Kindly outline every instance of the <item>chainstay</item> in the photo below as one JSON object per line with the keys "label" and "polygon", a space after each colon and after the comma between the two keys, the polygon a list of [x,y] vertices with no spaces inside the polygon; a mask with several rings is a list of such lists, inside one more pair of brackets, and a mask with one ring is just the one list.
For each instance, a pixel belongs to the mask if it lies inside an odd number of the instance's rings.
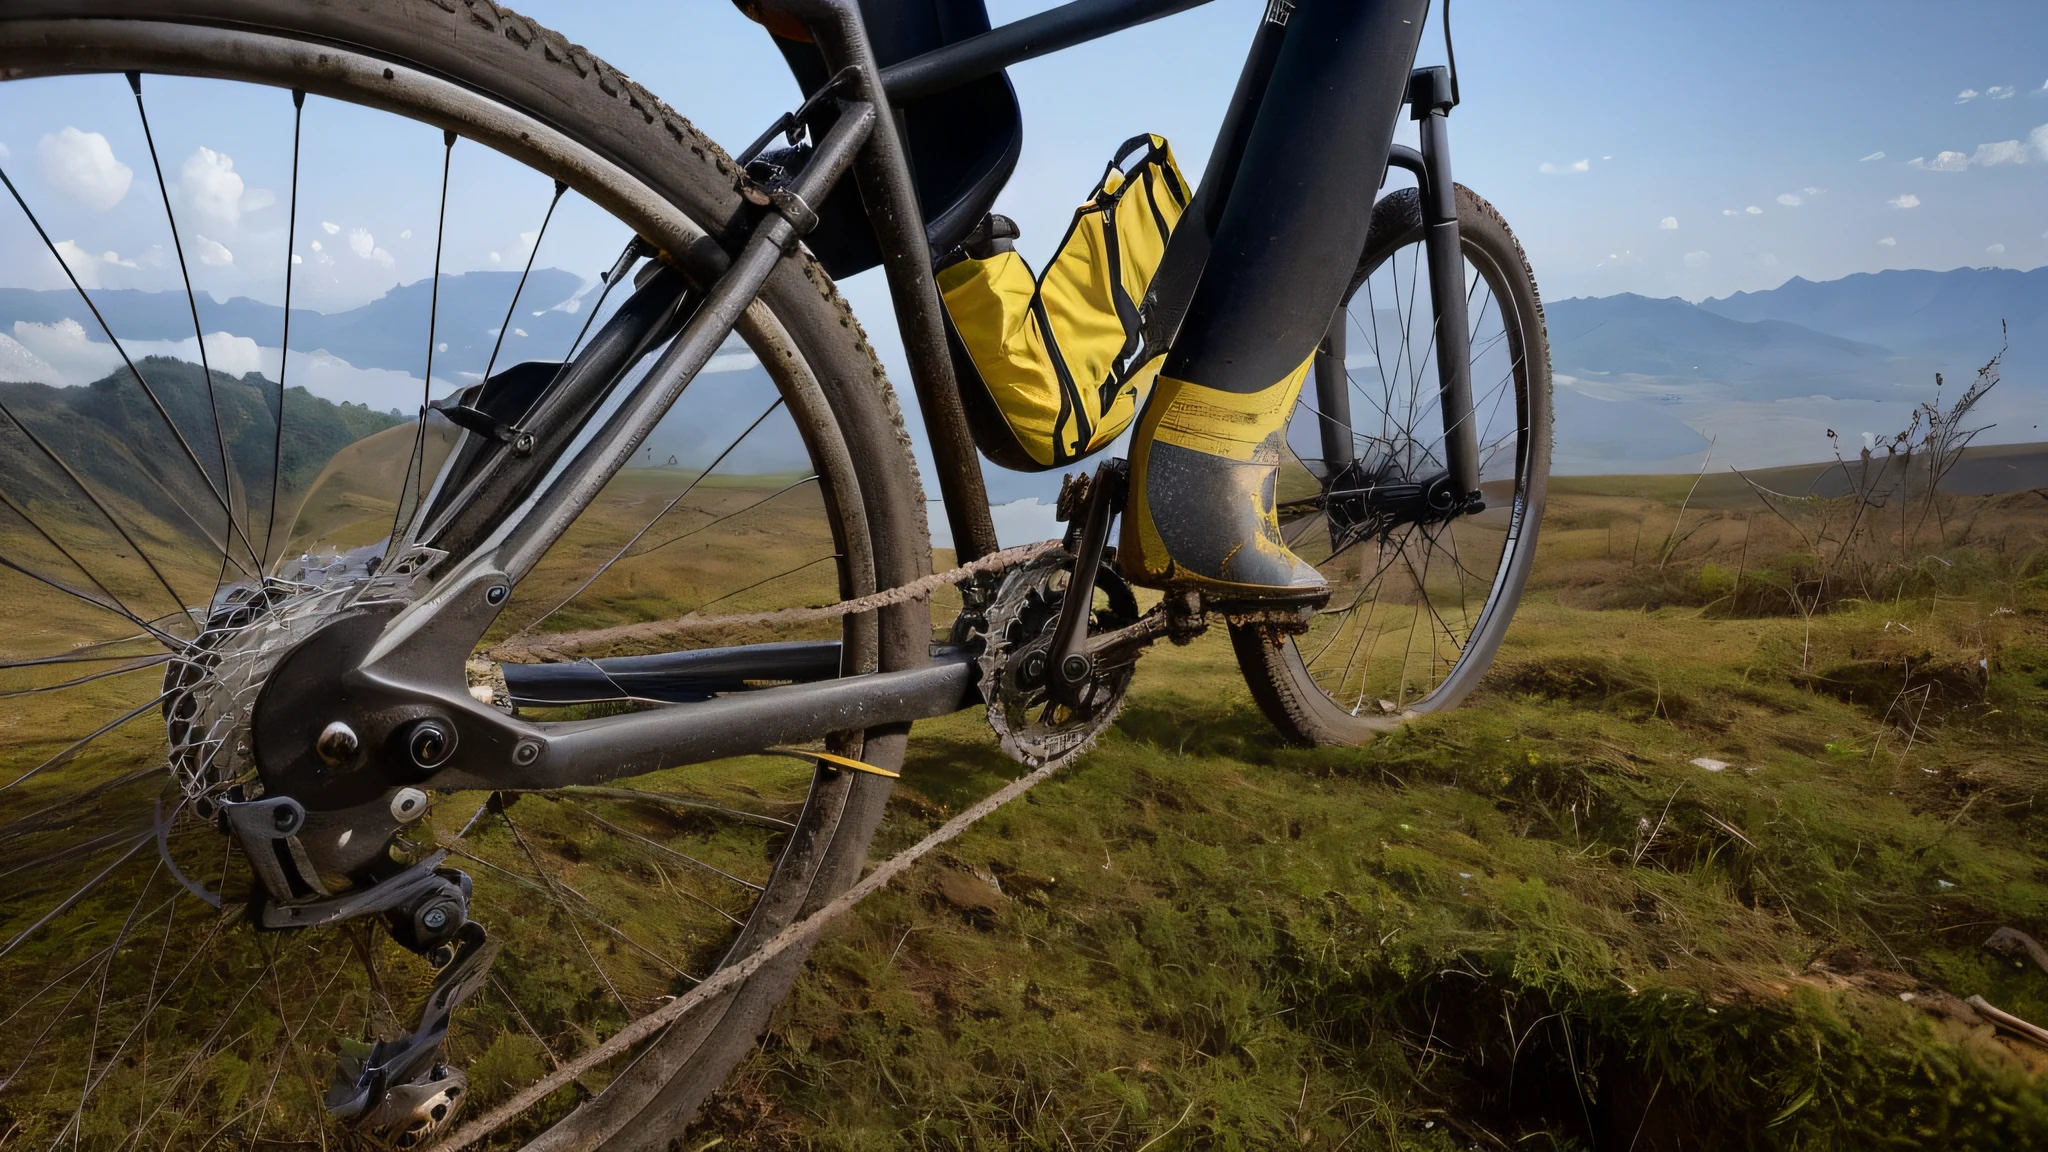
{"label": "chainstay", "polygon": [[998,551],[943,572],[929,574],[909,583],[829,605],[795,607],[751,613],[704,615],[693,612],[675,618],[549,635],[545,641],[522,641],[517,634],[487,651],[493,660],[515,663],[575,658],[576,651],[617,642],[651,640],[679,633],[762,624],[791,625],[839,618],[912,602],[926,597],[942,587],[956,585],[974,577],[1011,567],[1063,550],[1062,542],[1051,540]]}

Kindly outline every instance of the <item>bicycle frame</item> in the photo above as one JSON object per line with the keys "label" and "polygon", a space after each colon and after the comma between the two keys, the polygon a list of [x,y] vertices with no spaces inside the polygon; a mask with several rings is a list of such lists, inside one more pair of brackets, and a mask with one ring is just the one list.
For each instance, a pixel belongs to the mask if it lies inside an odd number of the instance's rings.
{"label": "bicycle frame", "polygon": [[[889,104],[940,91],[1015,63],[1199,5],[1208,0],[1079,0],[883,70],[873,59],[855,0],[760,0],[763,7],[802,20],[812,31],[834,78],[754,144],[753,153],[829,102],[839,115],[787,186],[746,189],[765,213],[714,282],[686,290],[673,272],[654,275],[557,380],[563,411],[588,401],[575,387],[676,333],[658,360],[578,453],[529,496],[569,443],[496,445],[495,510],[504,517],[419,598],[390,615],[372,615],[330,654],[354,667],[344,678],[362,714],[390,731],[437,716],[459,736],[427,777],[436,788],[546,788],[599,781],[882,725],[935,717],[976,702],[977,668],[964,652],[941,650],[925,668],[833,678],[596,720],[539,724],[509,717],[469,697],[461,666],[517,582],[594,499],[733,330],[772,270],[818,221],[813,209],[848,172],[856,180],[876,234],[960,560],[996,550],[979,461],[954,375],[923,222]],[[1318,227],[1295,200],[1267,195],[1247,204],[1234,193],[1240,162],[1261,147],[1260,103],[1274,84],[1338,86],[1346,99],[1379,95],[1388,134],[1403,99],[1423,123],[1420,151],[1391,146],[1382,162],[1414,170],[1424,189],[1449,473],[1469,502],[1479,493],[1460,253],[1444,120],[1453,100],[1443,69],[1408,72],[1429,0],[1356,0],[1382,27],[1415,29],[1382,53],[1375,75],[1289,75],[1278,63],[1295,0],[1270,0],[1196,199],[1148,294],[1148,347],[1173,345],[1208,260],[1207,246],[1225,209],[1257,213],[1274,232]],[[390,549],[390,573],[433,560],[416,546],[441,506],[431,494]],[[1341,390],[1341,325],[1332,326],[1317,379],[1325,413],[1349,421]],[[1303,184],[1335,181],[1340,168],[1313,154],[1297,157]]]}

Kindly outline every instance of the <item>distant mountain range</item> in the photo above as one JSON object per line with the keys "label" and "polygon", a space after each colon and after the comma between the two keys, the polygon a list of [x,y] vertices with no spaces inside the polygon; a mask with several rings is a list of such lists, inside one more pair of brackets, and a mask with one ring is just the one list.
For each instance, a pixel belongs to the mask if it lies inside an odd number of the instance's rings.
{"label": "distant mountain range", "polygon": [[[430,316],[433,320],[435,376],[453,380],[484,371],[519,284],[519,272],[477,272],[443,276],[437,292],[430,280],[399,286],[366,305],[333,314],[293,308],[289,344],[292,352],[326,351],[359,369],[395,370],[421,376],[426,366]],[[561,358],[583,324],[582,278],[563,269],[534,269],[521,292],[498,363]],[[193,319],[184,293],[104,290],[92,293],[94,303],[121,341],[179,341],[193,338]],[[105,334],[74,291],[0,289],[0,334],[35,349],[16,324],[55,325],[69,320],[80,324],[88,340],[105,341]],[[221,303],[203,294],[198,301],[199,322],[205,333],[228,332],[270,349],[282,346],[284,309],[240,296]]]}
{"label": "distant mountain range", "polygon": [[[1795,277],[1777,288],[1694,303],[1633,295],[1551,300],[1546,309],[1556,382],[1558,472],[1632,472],[1694,469],[1712,438],[1715,462],[1749,467],[1822,459],[1833,451],[1825,433],[1834,428],[1851,444],[1903,428],[1915,404],[1932,398],[1936,371],[1960,389],[2001,345],[2000,322],[2007,322],[2010,343],[2001,384],[1981,412],[1988,443],[2048,440],[2039,425],[2048,408],[2048,268],[1887,271],[1818,283]],[[440,280],[404,285],[359,308],[331,314],[293,309],[291,378],[334,400],[352,398],[409,414],[416,406],[427,355],[429,315],[434,315],[436,394],[485,370],[520,279],[516,272],[472,272]],[[0,289],[0,379],[83,384],[118,368],[112,348],[74,292]],[[558,359],[569,348],[596,299],[578,275],[559,269],[536,269],[521,292],[497,364]],[[708,455],[750,419],[742,393],[762,382],[748,357],[730,354],[712,364],[734,375],[699,383],[707,415],[665,424],[641,454],[643,464]],[[92,298],[130,350],[192,357],[192,319],[181,292],[98,291]],[[201,297],[201,327],[239,337],[245,362],[227,365],[236,376],[253,369],[274,380],[284,310],[243,297],[222,302]],[[732,462],[764,467],[801,466],[793,442],[766,427]],[[1039,493],[1041,478],[991,475],[991,490],[1000,498]]]}
{"label": "distant mountain range", "polygon": [[1623,295],[1549,301],[1546,313],[1557,385],[1557,471],[1566,472],[1655,471],[1696,467],[1711,436],[1717,461],[1747,467],[1825,458],[1833,451],[1825,432],[1834,428],[1853,452],[1867,432],[1884,437],[1904,427],[1915,404],[1934,399],[1934,373],[1943,373],[1949,399],[1974,380],[1975,372],[2009,340],[1999,384],[1978,414],[1988,429],[1984,443],[2048,440],[2040,427],[2048,403],[2048,270],[1965,269],[1889,271],[1818,283],[1795,277],[1779,288],[1699,302]]}
{"label": "distant mountain range", "polygon": [[[54,387],[37,383],[0,383],[0,489],[9,500],[10,526],[24,513],[80,550],[124,552],[122,541],[92,537],[109,527],[96,508],[119,509],[126,523],[174,551],[219,540],[224,527],[217,491],[231,491],[240,518],[259,546],[268,520],[274,459],[281,458],[279,506],[284,518],[331,458],[344,447],[400,423],[389,415],[352,404],[335,404],[298,387],[286,390],[281,443],[278,430],[276,385],[253,374],[239,378],[215,371],[209,384],[196,364],[152,356],[137,363],[155,399],[135,385],[125,370],[84,387]],[[222,487],[222,438],[233,480]],[[169,430],[154,404],[168,412],[178,431]],[[279,532],[288,534],[292,524],[281,518]]]}

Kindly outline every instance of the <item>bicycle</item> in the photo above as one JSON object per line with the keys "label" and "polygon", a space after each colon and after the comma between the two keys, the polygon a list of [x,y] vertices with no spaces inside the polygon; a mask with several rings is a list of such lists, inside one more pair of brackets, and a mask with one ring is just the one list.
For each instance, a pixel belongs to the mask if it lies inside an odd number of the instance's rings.
{"label": "bicycle", "polygon": [[[130,357],[13,178],[5,185],[125,363],[113,385],[131,440],[83,441],[64,392],[0,391],[10,633],[1,670],[13,701],[0,866],[15,884],[0,929],[9,1040],[0,1108],[24,1138],[163,1145],[333,1122],[390,1147],[442,1138],[470,1095],[500,1095],[558,1058],[549,1036],[605,1033],[749,955],[858,877],[914,722],[985,703],[1008,751],[1037,766],[1077,756],[1114,717],[1142,651],[1225,622],[1255,698],[1288,739],[1353,743],[1469,694],[1499,645],[1533,558],[1550,448],[1549,370],[1540,303],[1522,250],[1496,212],[1450,179],[1446,117],[1457,100],[1454,68],[1413,69],[1428,0],[1269,3],[1208,165],[1127,324],[1115,379],[1159,373],[1130,460],[1068,482],[1061,545],[999,551],[976,453],[1003,456],[987,405],[961,390],[964,351],[937,289],[934,254],[996,258],[1004,238],[989,210],[1016,160],[1019,121],[1005,66],[1196,6],[1204,0],[1079,0],[992,30],[978,0],[871,3],[872,26],[852,0],[747,0],[790,60],[808,98],[733,159],[650,94],[575,44],[485,0],[359,0],[313,8],[261,0],[15,0],[0,17],[0,66],[10,81],[127,76],[191,307],[200,374]],[[289,366],[293,260],[283,263],[286,331],[276,391],[212,371],[189,263],[147,116],[145,74],[290,92],[294,132],[285,253],[298,252],[300,143],[308,97],[440,130],[442,172],[433,300],[457,140],[479,143],[553,185],[533,252],[571,189],[629,232],[565,357],[494,371],[527,279],[514,291],[479,380],[338,452],[319,470],[286,452]],[[552,1097],[490,1137],[542,1147],[664,1147],[751,1047],[805,957],[794,948],[660,1031],[603,1080]],[[784,486],[711,480],[737,440],[664,503],[624,467],[734,334],[770,380],[779,410],[811,473]],[[535,632],[623,563],[729,522],[751,542],[688,549],[703,569],[759,563],[770,547],[827,548],[820,560],[715,597],[691,585],[692,614]],[[886,271],[961,568],[934,579],[921,489],[894,394],[831,279],[879,263]],[[494,663],[488,654],[562,657],[702,634],[726,643],[595,659]],[[708,522],[657,542],[647,534],[697,490]],[[961,610],[934,633],[930,594],[958,584]],[[473,909],[544,908],[487,934]],[[387,471],[398,499],[380,504],[347,485]],[[1418,150],[1392,143],[1403,106],[1422,126]],[[1418,184],[1373,200],[1390,165]],[[321,516],[347,547],[309,544]],[[219,910],[193,929],[191,896]],[[1133,584],[1165,587],[1142,612]]]}

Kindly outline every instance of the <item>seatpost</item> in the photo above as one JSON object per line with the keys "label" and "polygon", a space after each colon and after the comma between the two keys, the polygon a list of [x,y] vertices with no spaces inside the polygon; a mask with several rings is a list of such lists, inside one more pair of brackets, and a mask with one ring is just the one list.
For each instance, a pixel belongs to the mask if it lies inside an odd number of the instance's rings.
{"label": "seatpost", "polygon": [[1456,196],[1450,165],[1447,116],[1454,103],[1448,69],[1440,66],[1418,69],[1411,74],[1408,94],[1412,118],[1418,122],[1423,170],[1421,193],[1435,330],[1435,348],[1445,440],[1446,464],[1454,495],[1463,497],[1466,511],[1477,511],[1481,505],[1477,436],[1473,410],[1470,351],[1463,257],[1458,232]]}

